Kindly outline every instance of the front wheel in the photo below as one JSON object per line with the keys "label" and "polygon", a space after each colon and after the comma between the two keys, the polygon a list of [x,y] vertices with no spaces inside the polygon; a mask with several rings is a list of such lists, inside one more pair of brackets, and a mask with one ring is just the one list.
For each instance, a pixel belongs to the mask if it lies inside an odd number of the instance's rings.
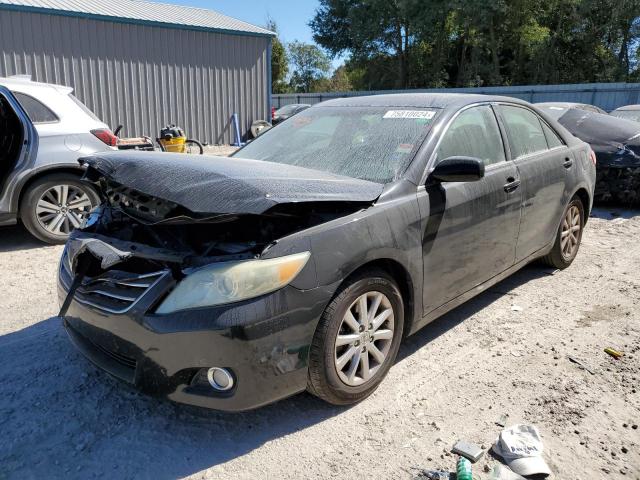
{"label": "front wheel", "polygon": [[73,229],[80,227],[85,217],[100,201],[98,196],[94,189],[80,181],[78,177],[67,174],[52,174],[38,180],[28,188],[21,201],[20,208],[20,217],[27,230],[34,236],[42,241],[53,244],[61,244],[65,242]]}
{"label": "front wheel", "polygon": [[404,312],[402,297],[395,281],[383,271],[371,270],[355,277],[345,285],[327,307],[321,318],[313,339],[309,356],[308,390],[313,394],[332,404],[339,405],[353,404],[365,398],[375,390],[384,378],[395,360],[402,336]]}
{"label": "front wheel", "polygon": [[564,269],[570,266],[577,254],[581,241],[583,228],[585,221],[584,206],[579,198],[574,197],[567,207],[564,214],[556,236],[553,248],[543,259],[546,264],[559,269]]}

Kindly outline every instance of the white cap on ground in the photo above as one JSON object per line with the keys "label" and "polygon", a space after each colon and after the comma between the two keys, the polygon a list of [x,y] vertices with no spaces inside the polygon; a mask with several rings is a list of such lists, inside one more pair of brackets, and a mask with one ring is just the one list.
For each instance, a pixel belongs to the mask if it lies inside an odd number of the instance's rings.
{"label": "white cap on ground", "polygon": [[537,428],[533,425],[517,424],[501,430],[500,435],[493,446],[493,449],[496,454],[503,458],[510,469],[522,476],[539,475],[550,475],[551,471],[542,456],[543,450],[543,444]]}

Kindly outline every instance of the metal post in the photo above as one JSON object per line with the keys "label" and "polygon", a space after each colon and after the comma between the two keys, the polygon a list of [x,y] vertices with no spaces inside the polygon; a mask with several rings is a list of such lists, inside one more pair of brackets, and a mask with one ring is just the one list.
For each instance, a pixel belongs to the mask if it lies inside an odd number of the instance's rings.
{"label": "metal post", "polygon": [[235,133],[234,131],[235,143],[231,145],[239,147],[243,146],[243,144],[241,141],[240,131],[239,126],[239,122],[237,113],[233,113],[232,118],[232,122],[234,127]]}

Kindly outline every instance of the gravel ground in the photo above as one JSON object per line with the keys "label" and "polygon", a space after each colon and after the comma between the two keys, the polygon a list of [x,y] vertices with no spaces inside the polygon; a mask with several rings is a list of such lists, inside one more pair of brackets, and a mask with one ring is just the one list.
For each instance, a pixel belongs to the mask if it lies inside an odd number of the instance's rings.
{"label": "gravel ground", "polygon": [[[455,458],[447,451],[460,437],[488,447],[500,431],[495,422],[507,414],[509,423],[527,421],[539,426],[545,442],[545,455],[557,479],[640,478],[640,395],[637,391],[640,366],[640,212],[621,211],[616,216],[599,209],[588,225],[579,256],[571,268],[559,273],[533,264],[404,341],[398,361],[375,395],[351,408],[330,407],[306,393],[247,414],[222,414],[178,405],[141,395],[94,368],[70,345],[56,316],[54,276],[61,247],[45,247],[30,239],[20,227],[0,229],[0,389],[0,478],[173,478],[178,477],[238,479],[361,478],[418,478],[422,469],[454,469]],[[473,469],[477,479],[489,478],[484,471],[497,462],[486,454]],[[602,351],[609,346],[626,352],[618,362]],[[593,374],[568,360],[568,355],[582,361]]]}

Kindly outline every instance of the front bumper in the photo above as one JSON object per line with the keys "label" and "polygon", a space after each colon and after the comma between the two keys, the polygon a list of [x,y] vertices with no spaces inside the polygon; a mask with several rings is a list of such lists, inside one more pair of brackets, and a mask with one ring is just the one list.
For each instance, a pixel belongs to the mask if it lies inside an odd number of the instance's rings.
{"label": "front bumper", "polygon": [[[331,296],[331,287],[324,287],[303,291],[290,286],[265,296],[235,304],[190,310],[167,315],[153,315],[153,308],[176,283],[168,272],[155,282],[125,311],[107,311],[83,297],[74,297],[63,320],[70,339],[86,357],[99,367],[147,393],[164,396],[176,402],[227,411],[241,411],[258,407],[302,391],[306,388],[308,352],[318,320]],[[197,373],[214,366],[228,368],[234,373],[234,386],[229,392],[218,392],[199,381],[203,377]],[[59,299],[63,301],[69,289],[69,276],[61,265],[58,286]]]}

